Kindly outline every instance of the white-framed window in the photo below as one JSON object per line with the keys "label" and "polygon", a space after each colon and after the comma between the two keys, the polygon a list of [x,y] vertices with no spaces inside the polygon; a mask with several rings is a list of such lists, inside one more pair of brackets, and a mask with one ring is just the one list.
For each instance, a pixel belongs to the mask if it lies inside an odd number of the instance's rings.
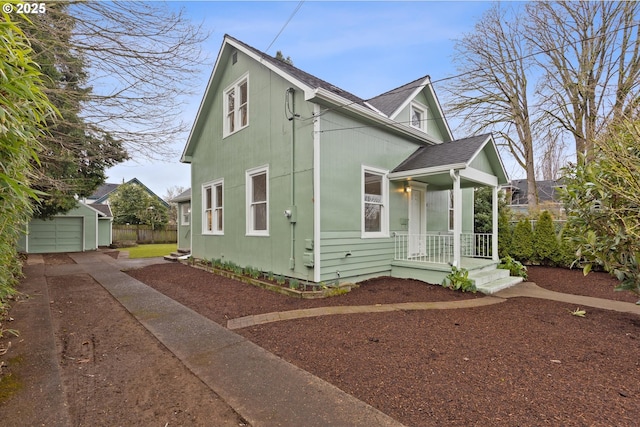
{"label": "white-framed window", "polygon": [[203,234],[224,234],[224,214],[223,210],[224,204],[224,183],[223,178],[203,185],[202,196],[203,194]]}
{"label": "white-framed window", "polygon": [[225,90],[223,104],[224,110],[224,116],[223,137],[230,135],[248,126],[249,122],[249,76],[245,75]]}
{"label": "white-framed window", "polygon": [[269,181],[268,166],[257,167],[246,171],[246,234],[256,236],[269,236]]}
{"label": "white-framed window", "polygon": [[362,238],[375,237],[389,237],[388,201],[388,192],[389,187],[387,175],[388,171],[380,169],[362,166],[362,184],[361,189],[362,211]]}
{"label": "white-framed window", "polygon": [[423,105],[413,102],[410,107],[410,126],[417,129],[427,133],[427,107]]}
{"label": "white-framed window", "polygon": [[449,231],[453,231],[454,227],[454,191],[452,190],[448,190],[448,227]]}
{"label": "white-framed window", "polygon": [[190,220],[191,204],[189,203],[182,203],[181,206],[180,219],[181,217],[181,225],[186,226],[190,225]]}

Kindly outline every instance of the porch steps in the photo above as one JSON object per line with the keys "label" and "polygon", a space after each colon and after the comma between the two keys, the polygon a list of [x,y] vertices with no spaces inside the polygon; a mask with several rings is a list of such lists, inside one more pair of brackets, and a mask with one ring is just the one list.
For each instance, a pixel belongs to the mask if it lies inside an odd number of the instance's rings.
{"label": "porch steps", "polygon": [[487,294],[493,294],[501,290],[505,289],[521,282],[523,279],[519,277],[511,277],[508,270],[501,269],[495,268],[487,268],[480,270],[473,270],[469,272],[469,278],[474,281],[475,284],[478,291]]}
{"label": "porch steps", "polygon": [[165,254],[164,259],[170,261],[177,261],[182,258],[190,255],[191,251],[188,249],[182,249],[178,248],[176,252],[172,252],[170,255],[166,255]]}

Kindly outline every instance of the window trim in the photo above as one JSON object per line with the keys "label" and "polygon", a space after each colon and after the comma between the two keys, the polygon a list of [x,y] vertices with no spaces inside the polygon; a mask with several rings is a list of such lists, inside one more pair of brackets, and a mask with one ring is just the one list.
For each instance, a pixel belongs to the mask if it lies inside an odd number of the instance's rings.
{"label": "window trim", "polygon": [[[249,126],[250,121],[249,116],[250,92],[249,73],[246,73],[230,85],[223,91],[223,138],[232,135]],[[230,112],[229,109],[228,95],[232,91],[236,93],[234,110],[233,111],[234,118],[233,119],[234,123],[233,130],[230,130],[230,123],[228,117]],[[246,93],[246,103],[241,105],[239,101],[240,87],[245,81],[247,86]],[[246,124],[242,125],[241,117],[240,113],[243,105],[246,107]]]}
{"label": "window trim", "polygon": [[[428,107],[415,101],[410,104],[409,117],[409,125],[413,128],[421,131],[426,133],[428,129],[427,122],[428,124]],[[419,111],[422,116],[422,120],[420,122],[420,126],[415,126],[413,123],[413,110]]]}
{"label": "window trim", "polygon": [[[246,216],[246,236],[260,236],[262,237],[269,236],[270,224],[269,190],[270,186],[269,179],[269,165],[264,165],[262,166],[246,170],[245,175],[246,202],[245,206]],[[255,205],[252,198],[253,188],[253,182],[252,178],[263,174],[265,175],[266,185],[266,230],[253,230],[253,220],[254,219],[252,206]]]}
{"label": "window trim", "polygon": [[[202,184],[202,234],[207,235],[224,235],[224,208],[225,204],[224,189],[224,179],[222,178]],[[206,195],[207,188],[211,188],[211,197],[212,205],[211,209],[212,221],[212,229],[208,231],[207,224],[207,216]],[[222,197],[221,206],[217,206],[215,194],[217,186],[221,187]],[[214,214],[217,210],[221,210],[221,224],[217,224],[217,215]],[[216,225],[220,226],[218,231]]]}
{"label": "window trim", "polygon": [[[361,188],[360,192],[361,208],[360,221],[361,219],[361,238],[387,238],[390,236],[389,231],[389,187],[388,170],[362,165],[361,168]],[[365,230],[365,207],[366,203],[365,198],[365,173],[377,175],[382,177],[382,182],[381,221],[381,231],[369,232]]]}
{"label": "window trim", "polygon": [[[180,225],[185,226],[189,226],[190,224],[191,208],[191,204],[190,202],[186,202],[181,204],[180,205]],[[185,208],[187,208],[187,212],[185,212]]]}

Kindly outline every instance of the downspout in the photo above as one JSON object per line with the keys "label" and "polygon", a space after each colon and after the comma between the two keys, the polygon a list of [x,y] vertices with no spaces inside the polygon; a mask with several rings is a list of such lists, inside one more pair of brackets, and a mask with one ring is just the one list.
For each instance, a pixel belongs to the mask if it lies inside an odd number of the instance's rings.
{"label": "downspout", "polygon": [[450,169],[450,175],[453,181],[454,224],[453,225],[453,267],[460,267],[461,256],[461,238],[462,218],[461,211],[462,213],[461,199],[460,176],[454,169]]}
{"label": "downspout", "polygon": [[287,216],[290,223],[290,249],[289,270],[295,270],[295,224],[297,220],[297,214],[295,204],[295,131],[295,89],[291,87],[287,89],[287,92],[288,101],[290,96],[290,103],[287,102],[287,112],[291,115],[287,117],[291,124],[291,139],[290,174],[290,205]]}

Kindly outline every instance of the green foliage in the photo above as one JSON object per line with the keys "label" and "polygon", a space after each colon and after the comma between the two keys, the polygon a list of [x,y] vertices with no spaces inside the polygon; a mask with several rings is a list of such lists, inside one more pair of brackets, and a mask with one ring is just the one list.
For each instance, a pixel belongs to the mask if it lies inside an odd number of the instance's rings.
{"label": "green foliage", "polygon": [[45,218],[72,209],[76,204],[75,196],[86,197],[105,181],[105,170],[128,158],[121,143],[95,125],[89,126],[81,114],[82,107],[91,97],[91,88],[87,86],[88,77],[84,58],[71,47],[72,32],[76,25],[75,18],[68,13],[69,2],[56,2],[47,5],[47,13],[31,15],[31,23],[24,26],[24,30],[32,45],[33,57],[46,77],[44,91],[60,114],[58,118],[47,122],[48,133],[38,138],[44,148],[40,153],[40,162],[35,165],[35,178],[32,187],[44,193],[35,205],[35,216]]}
{"label": "green foliage", "polygon": [[128,183],[119,186],[110,197],[110,203],[114,217],[114,223],[119,224],[144,224],[153,226],[155,228],[163,227],[168,222],[168,209],[162,202],[155,197],[151,196],[144,188],[135,183]]}
{"label": "green foliage", "polygon": [[129,258],[134,259],[139,258],[143,258],[160,257],[171,253],[176,251],[177,246],[174,242],[170,244],[147,244],[139,245],[135,247],[130,247],[122,250],[129,252]]}
{"label": "green foliage", "polygon": [[522,218],[516,225],[512,235],[511,248],[511,256],[523,263],[529,263],[534,255],[533,236],[533,232],[530,221]]}
{"label": "green foliage", "polygon": [[582,162],[565,170],[565,181],[566,187],[563,196],[567,218],[565,237],[570,239],[577,248],[576,260],[584,263],[585,274],[595,266],[600,266],[620,280],[619,289],[628,290],[640,294],[640,150],[637,145],[640,138],[640,122],[627,120],[611,126],[607,136],[598,141],[592,162],[586,164]]}
{"label": "green foliage", "polygon": [[443,281],[441,285],[450,289],[456,290],[460,290],[463,292],[471,291],[469,292],[476,293],[476,287],[472,280],[468,278],[469,272],[465,269],[452,266],[452,272],[447,275]]}
{"label": "green foliage", "polygon": [[286,279],[285,278],[283,275],[280,274],[276,276],[276,283],[281,286],[282,286],[286,283]]}
{"label": "green foliage", "polygon": [[507,256],[502,258],[498,268],[503,269],[509,270],[510,276],[517,277],[521,277],[527,281],[528,276],[527,269],[522,263],[516,260],[509,256]]}
{"label": "green foliage", "polygon": [[[488,187],[477,188],[474,194],[474,233],[491,233],[493,216],[492,209],[492,189]],[[508,254],[511,243],[511,232],[509,224],[510,215],[510,211],[506,201],[504,191],[498,192],[498,249],[500,257]]]}
{"label": "green foliage", "polygon": [[10,15],[3,12],[0,24],[0,173],[0,266],[0,312],[5,311],[7,298],[15,293],[14,287],[21,274],[21,260],[16,250],[16,245],[32,213],[31,201],[38,199],[38,193],[29,187],[34,174],[34,165],[38,165],[38,153],[42,147],[37,140],[45,133],[47,121],[55,116],[56,112],[43,90],[44,85],[41,72],[33,59],[33,51],[25,35],[16,23],[12,22]]}
{"label": "green foliage", "polygon": [[551,265],[558,256],[559,248],[559,243],[556,235],[552,217],[550,213],[546,210],[542,212],[537,220],[533,236],[534,252],[535,252],[534,256],[536,260],[544,265]]}
{"label": "green foliage", "polygon": [[294,290],[299,289],[300,285],[300,284],[299,280],[294,278],[290,278],[288,281],[289,288]]}

